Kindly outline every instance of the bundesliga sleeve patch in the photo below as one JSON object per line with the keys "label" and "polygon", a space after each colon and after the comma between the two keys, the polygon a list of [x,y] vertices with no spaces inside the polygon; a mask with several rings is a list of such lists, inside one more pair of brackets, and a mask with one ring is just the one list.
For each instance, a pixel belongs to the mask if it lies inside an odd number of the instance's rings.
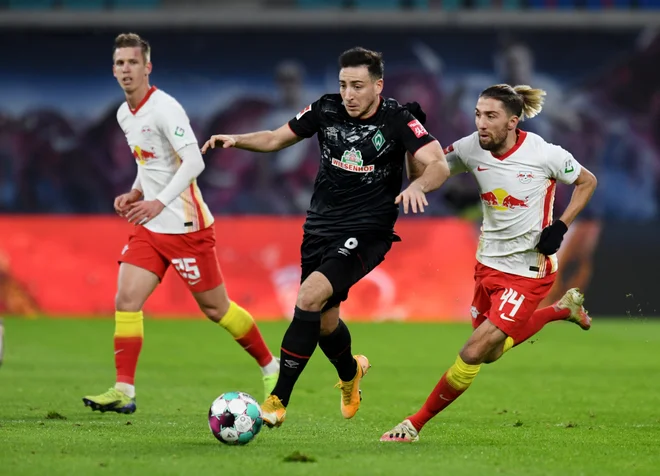
{"label": "bundesliga sleeve patch", "polygon": [[302,110],[296,115],[296,120],[300,120],[303,115],[312,110],[312,105],[310,104]]}
{"label": "bundesliga sleeve patch", "polygon": [[444,154],[446,155],[454,151],[453,143],[443,150]]}
{"label": "bundesliga sleeve patch", "polygon": [[426,135],[428,135],[428,133],[424,127],[419,121],[420,120],[414,119],[416,120],[411,121],[407,124],[408,126],[412,131],[418,139]]}

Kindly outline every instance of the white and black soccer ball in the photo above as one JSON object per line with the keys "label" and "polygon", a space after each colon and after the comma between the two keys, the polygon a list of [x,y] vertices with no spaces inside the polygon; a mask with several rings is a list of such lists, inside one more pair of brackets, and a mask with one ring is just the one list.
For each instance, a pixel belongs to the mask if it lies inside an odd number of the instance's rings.
{"label": "white and black soccer ball", "polygon": [[244,445],[252,441],[261,430],[263,423],[262,411],[256,400],[248,394],[241,392],[228,392],[218,397],[212,404],[209,410],[208,417],[209,427],[213,435],[224,444],[233,445]]}

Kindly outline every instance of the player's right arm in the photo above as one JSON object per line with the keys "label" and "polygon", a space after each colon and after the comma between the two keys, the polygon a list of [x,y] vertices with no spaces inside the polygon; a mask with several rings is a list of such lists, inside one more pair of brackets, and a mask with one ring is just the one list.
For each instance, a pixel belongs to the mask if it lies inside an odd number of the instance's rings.
{"label": "player's right arm", "polygon": [[[468,172],[468,169],[459,154],[456,148],[458,141],[457,142],[447,147],[443,150],[448,167],[450,171],[450,176]],[[408,179],[411,181],[418,179],[423,173],[425,169],[425,166],[411,154],[407,152],[406,157],[406,171]]]}
{"label": "player's right arm", "polygon": [[288,124],[286,124],[274,131],[261,131],[244,134],[234,135],[218,134],[212,136],[202,147],[201,152],[204,153],[209,149],[213,149],[217,147],[225,148],[234,147],[241,149],[257,152],[274,152],[290,146],[304,139],[296,135],[291,129]]}
{"label": "player's right arm", "polygon": [[306,138],[310,138],[318,131],[320,126],[319,114],[320,108],[319,104],[321,99],[305,108],[286,124],[274,131],[262,131],[237,135],[227,135],[223,134],[213,135],[204,145],[201,150],[203,154],[210,148],[220,147],[225,148],[233,147],[256,152],[274,152],[290,146]]}

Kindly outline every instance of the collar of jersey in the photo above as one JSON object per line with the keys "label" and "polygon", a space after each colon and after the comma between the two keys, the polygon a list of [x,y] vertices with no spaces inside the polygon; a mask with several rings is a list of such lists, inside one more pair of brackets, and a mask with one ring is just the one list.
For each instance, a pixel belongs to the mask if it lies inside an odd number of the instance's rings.
{"label": "collar of jersey", "polygon": [[523,143],[527,135],[527,132],[519,129],[516,129],[518,135],[517,140],[513,147],[504,154],[500,156],[495,156],[491,150],[491,155],[495,158],[502,161],[503,160],[510,156],[518,150]]}
{"label": "collar of jersey", "polygon": [[153,93],[157,90],[156,86],[151,86],[144,97],[135,109],[131,109],[129,104],[129,109],[132,114],[136,115],[138,112],[144,105],[148,100]]}

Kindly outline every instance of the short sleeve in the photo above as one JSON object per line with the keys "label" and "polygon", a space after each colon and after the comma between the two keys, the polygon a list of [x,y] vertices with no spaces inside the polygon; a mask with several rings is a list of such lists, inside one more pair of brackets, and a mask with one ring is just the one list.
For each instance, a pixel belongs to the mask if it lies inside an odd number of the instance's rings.
{"label": "short sleeve", "polygon": [[460,140],[443,149],[450,171],[451,176],[459,174],[468,172],[468,169],[464,161],[459,152],[460,148]]}
{"label": "short sleeve", "polygon": [[161,130],[174,150],[178,151],[187,146],[193,144],[197,145],[197,140],[190,124],[189,118],[181,105],[177,101],[172,101],[167,103],[158,113]]}
{"label": "short sleeve", "polygon": [[419,120],[414,117],[407,109],[402,108],[395,114],[395,130],[403,144],[404,148],[413,155],[422,147],[436,140],[424,127]]}
{"label": "short sleeve", "polygon": [[573,184],[580,174],[582,167],[573,156],[573,155],[561,147],[549,143],[547,151],[547,166],[549,169],[549,176],[565,184]]}
{"label": "short sleeve", "polygon": [[288,122],[290,129],[298,136],[304,138],[309,138],[319,131],[320,127],[320,100],[318,100],[303,109],[293,118]]}

